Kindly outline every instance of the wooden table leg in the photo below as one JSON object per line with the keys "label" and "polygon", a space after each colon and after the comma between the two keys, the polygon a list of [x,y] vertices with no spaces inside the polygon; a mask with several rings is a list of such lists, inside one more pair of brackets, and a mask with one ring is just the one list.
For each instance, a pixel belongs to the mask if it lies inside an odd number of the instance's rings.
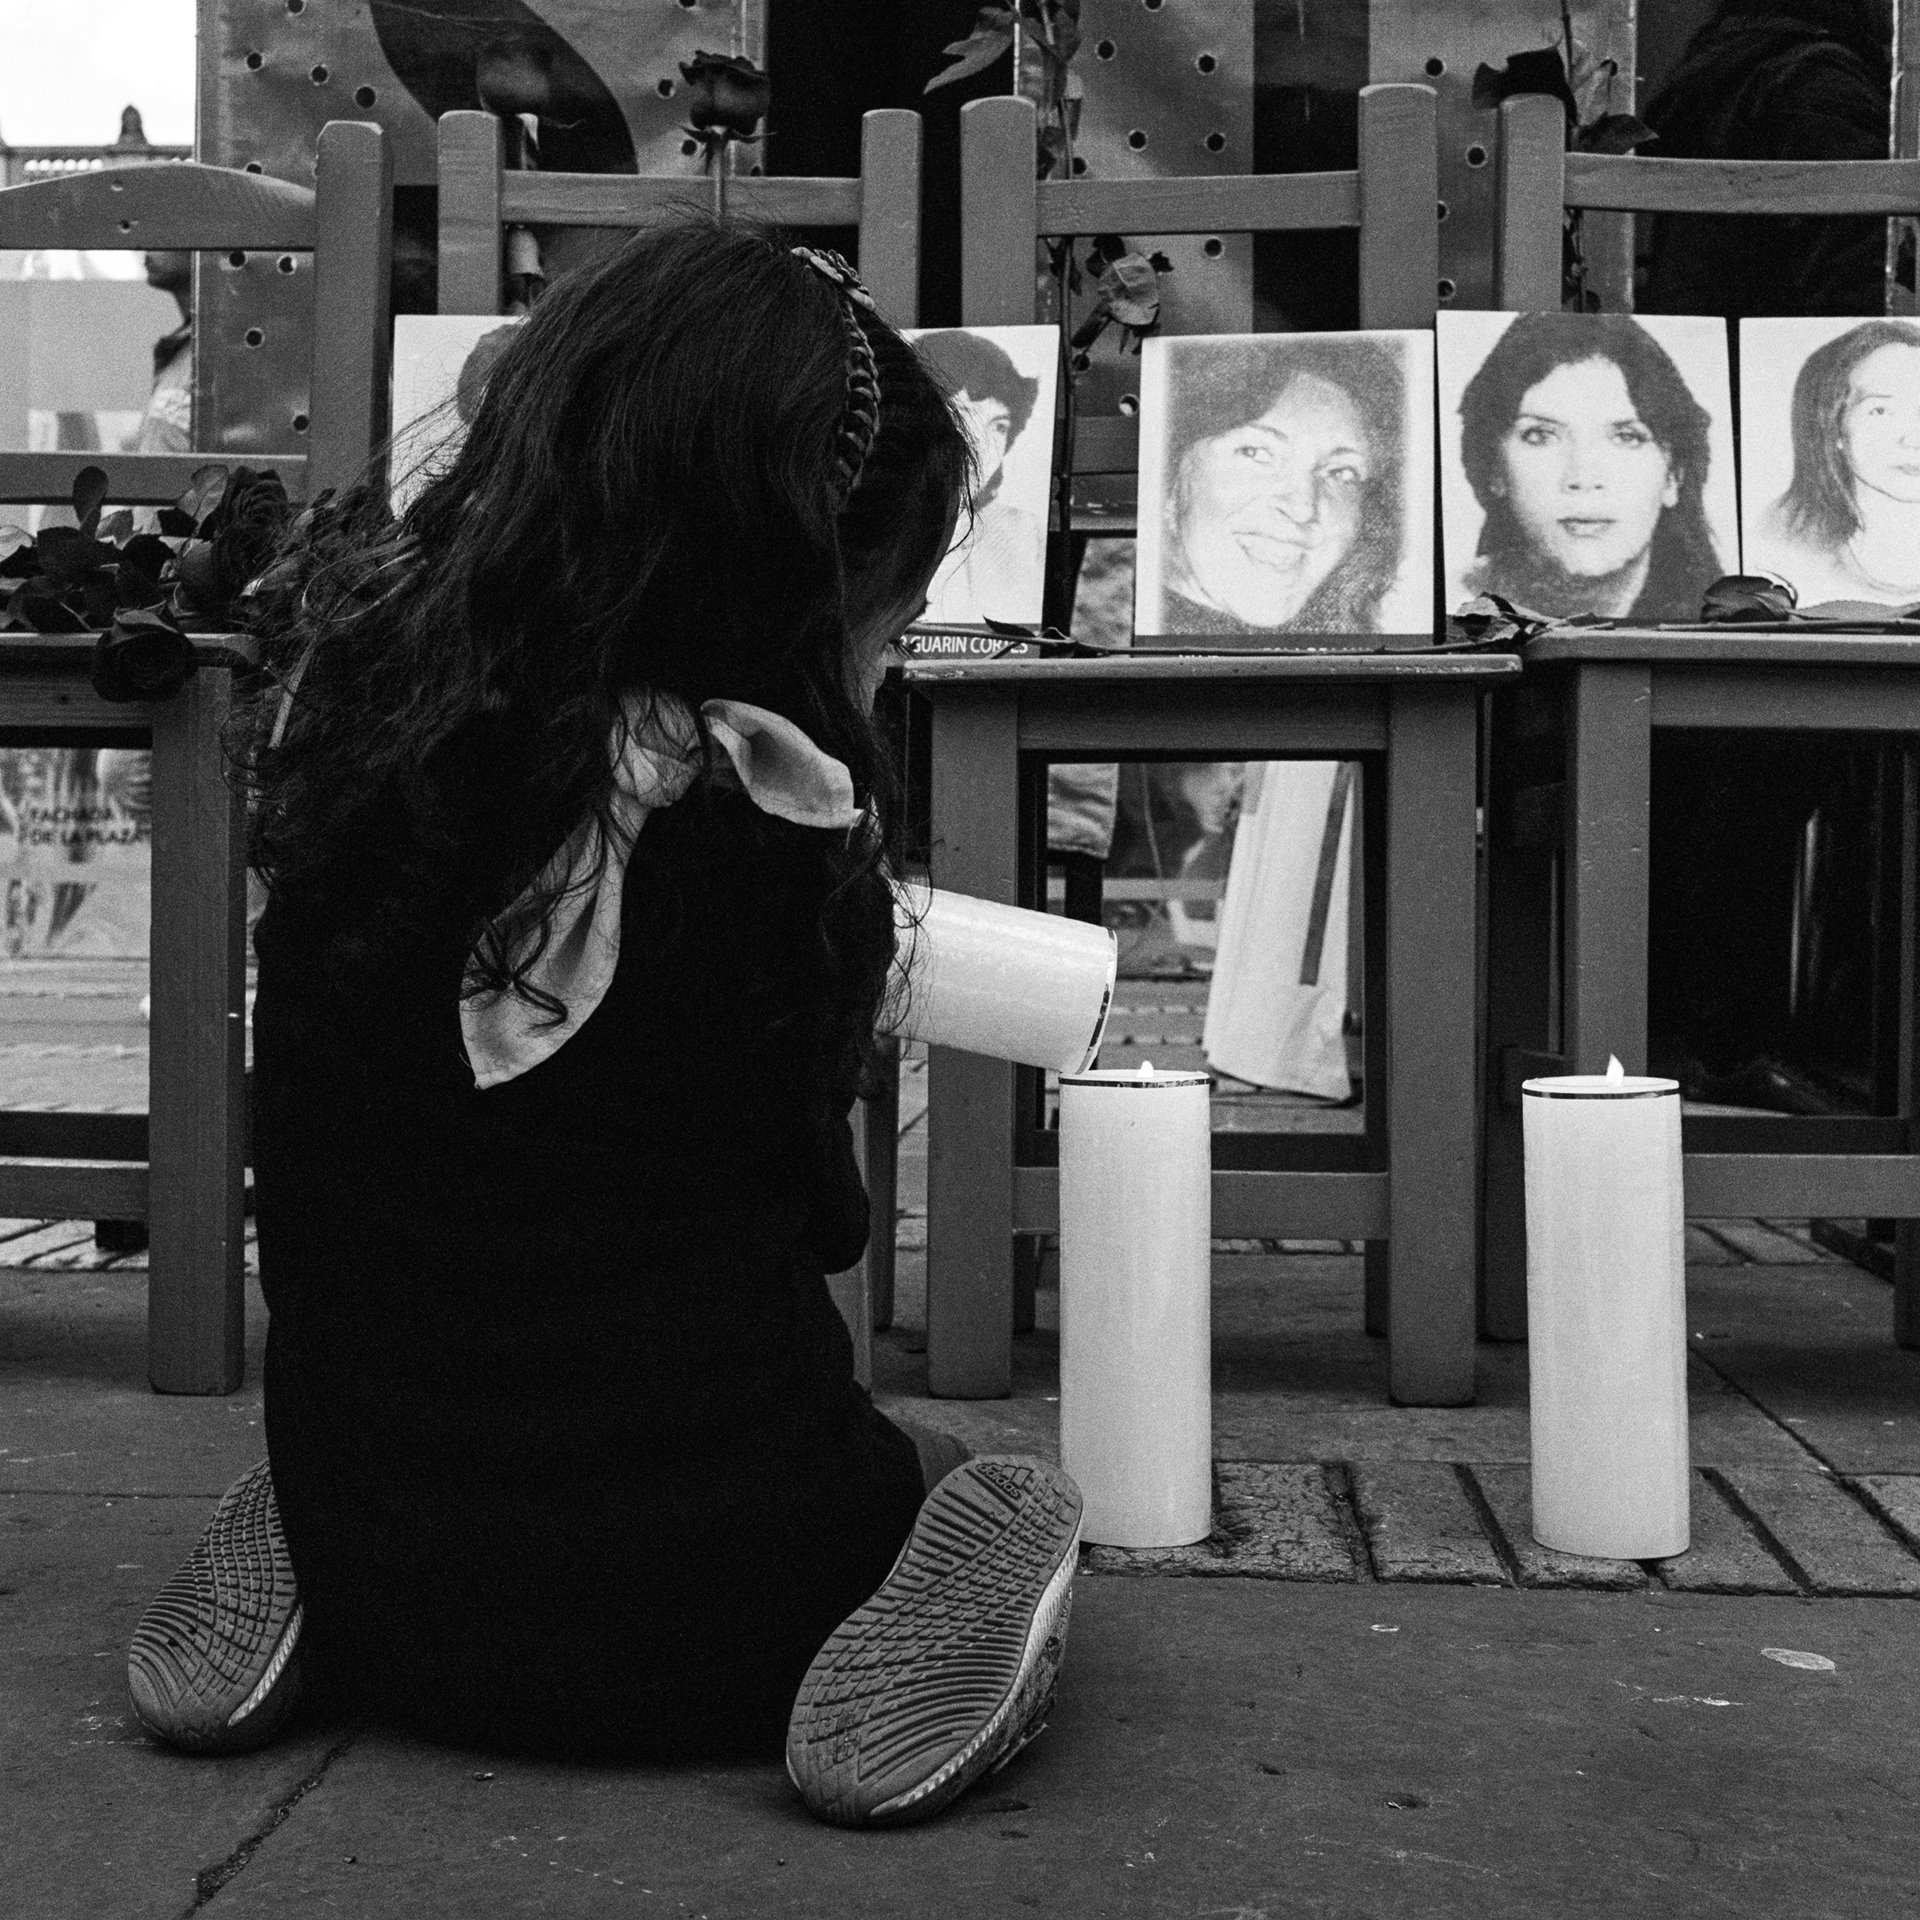
{"label": "wooden table leg", "polygon": [[[928,1138],[927,1369],[930,1394],[962,1398],[1005,1397],[1012,1389],[1014,1069],[1001,1062],[933,1046],[929,1049]],[[1010,691],[974,698],[944,698],[933,703],[931,872],[934,885],[1012,904],[1018,896],[1019,805],[1016,707]]]}
{"label": "wooden table leg", "polygon": [[[1915,1118],[1920,1096],[1920,862],[1920,751],[1910,741],[1902,754],[1898,816],[1901,874],[1898,1007],[1899,1111],[1907,1119],[1907,1151],[1920,1153],[1920,1119]],[[1895,1222],[1895,1295],[1894,1326],[1896,1345],[1909,1349],[1920,1348],[1920,1221],[1908,1218]]]}
{"label": "wooden table leg", "polygon": [[228,1394],[241,1386],[244,1364],[245,945],[244,820],[240,797],[227,781],[222,736],[230,705],[231,673],[204,665],[153,714],[149,1230],[149,1377],[158,1392]]}
{"label": "wooden table leg", "polygon": [[876,1066],[881,1080],[874,1098],[862,1103],[863,1172],[870,1202],[871,1224],[866,1264],[872,1331],[885,1330],[893,1324],[898,1203],[899,1086],[901,1047],[897,1038],[885,1037],[876,1042]]}
{"label": "wooden table leg", "polygon": [[1612,1054],[1629,1073],[1645,1073],[1647,1048],[1651,699],[1649,668],[1643,663],[1582,664],[1573,667],[1568,690],[1565,815],[1566,905],[1564,1052],[1571,1073],[1603,1073]]}
{"label": "wooden table leg", "polygon": [[1478,724],[1476,700],[1410,688],[1393,695],[1389,721],[1387,869],[1388,1124],[1391,1174],[1389,1228],[1389,1370],[1391,1398],[1402,1405],[1461,1405],[1472,1400],[1474,1388],[1476,1150],[1476,1012],[1475,815]]}

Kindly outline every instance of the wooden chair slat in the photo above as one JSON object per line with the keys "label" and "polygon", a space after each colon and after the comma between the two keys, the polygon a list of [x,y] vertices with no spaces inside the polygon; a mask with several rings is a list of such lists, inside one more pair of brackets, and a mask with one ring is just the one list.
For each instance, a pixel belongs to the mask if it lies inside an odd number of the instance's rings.
{"label": "wooden chair slat", "polygon": [[66,501],[81,470],[92,465],[106,470],[111,487],[110,505],[160,505],[172,502],[186,489],[194,473],[210,464],[243,465],[278,472],[291,495],[298,497],[305,493],[309,462],[305,455],[215,453],[151,454],[93,451],[70,451],[31,453],[0,451],[0,504],[25,504]]}
{"label": "wooden chair slat", "polygon": [[0,190],[0,248],[259,250],[311,251],[315,243],[316,220],[314,191],[273,177],[186,162],[106,168],[36,181]]}
{"label": "wooden chair slat", "polygon": [[319,213],[315,273],[309,489],[314,495],[329,487],[344,490],[362,475],[372,454],[386,441],[389,392],[390,333],[387,315],[391,244],[391,150],[377,125],[336,120],[322,127],[318,144]]}
{"label": "wooden chair slat", "polygon": [[1354,228],[1360,224],[1361,198],[1358,174],[1351,172],[1180,177],[1130,180],[1082,180],[1038,183],[1039,231],[1049,237],[1110,232],[1131,234],[1222,233]]}
{"label": "wooden chair slat", "polygon": [[[509,172],[500,176],[501,219],[509,224],[626,227],[645,225],[661,215],[688,208],[703,210],[712,207],[712,185],[697,176],[653,176]],[[857,227],[860,218],[861,182],[848,178],[775,178],[750,176],[729,180],[726,191],[727,210],[744,218],[780,226]]]}
{"label": "wooden chair slat", "polygon": [[1647,213],[1712,213],[1783,216],[1920,214],[1920,160],[1828,161],[1768,160],[1709,160],[1575,153],[1565,157],[1565,203],[1571,207]]}
{"label": "wooden chair slat", "polygon": [[498,117],[482,111],[453,111],[442,116],[438,124],[438,310],[444,314],[490,315],[498,312],[502,269],[501,206],[502,144]]}
{"label": "wooden chair slat", "polygon": [[1558,310],[1561,306],[1562,222],[1566,158],[1564,113],[1559,101],[1543,96],[1520,96],[1502,103],[1496,173],[1495,304],[1502,309],[1516,311]]}
{"label": "wooden chair slat", "polygon": [[1038,185],[1034,176],[1036,121],[1033,105],[1020,97],[1004,96],[971,101],[961,109],[962,319],[969,326],[1033,324],[1036,298],[1035,246],[1039,230]]}
{"label": "wooden chair slat", "polygon": [[917,325],[920,263],[920,224],[922,125],[919,114],[901,108],[872,111],[863,116],[861,170],[858,186],[859,270],[882,316],[897,328]]}
{"label": "wooden chair slat", "polygon": [[1359,317],[1362,328],[1431,328],[1434,319],[1439,277],[1436,97],[1429,87],[1410,84],[1378,84],[1363,89],[1359,99],[1357,188],[1360,205]]}

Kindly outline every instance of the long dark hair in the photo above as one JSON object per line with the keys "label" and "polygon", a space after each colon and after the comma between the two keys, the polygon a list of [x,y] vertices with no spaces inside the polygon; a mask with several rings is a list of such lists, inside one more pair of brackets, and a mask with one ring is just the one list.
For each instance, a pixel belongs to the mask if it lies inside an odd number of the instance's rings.
{"label": "long dark hair", "polygon": [[1776,509],[1790,534],[1821,548],[1837,549],[1851,539],[1861,524],[1853,493],[1853,476],[1839,442],[1843,418],[1850,402],[1853,371],[1868,357],[1888,345],[1920,350],[1920,327],[1909,321],[1877,318],[1845,331],[1807,356],[1795,380],[1790,411],[1793,457],[1793,478]]}
{"label": "long dark hair", "polygon": [[1352,546],[1291,619],[1272,632],[1373,632],[1379,630],[1380,602],[1400,569],[1403,541],[1405,376],[1398,356],[1384,344],[1363,338],[1274,337],[1170,354],[1168,365],[1168,503],[1174,540],[1186,506],[1180,472],[1188,453],[1201,442],[1259,419],[1298,379],[1316,377],[1340,389],[1358,412],[1372,457],[1369,476],[1359,494],[1359,529]]}
{"label": "long dark hair", "polygon": [[[647,229],[557,282],[503,345],[460,451],[395,522],[369,486],[310,517],[275,574],[260,625],[269,684],[241,736],[240,759],[253,804],[249,857],[277,897],[354,907],[326,925],[335,977],[401,968],[450,931],[474,946],[469,992],[508,990],[557,1013],[526,979],[564,887],[540,870],[590,812],[610,833],[611,742],[633,696],[746,700],[785,715],[852,771],[856,792],[886,817],[892,794],[886,757],[856,694],[849,630],[895,602],[938,558],[967,478],[968,446],[950,407],[911,349],[881,320],[861,314],[882,387],[878,434],[851,497],[842,501],[835,462],[849,387],[842,294],[769,237],[705,219]],[[870,837],[810,832],[763,818],[758,827],[818,866],[830,1044],[861,1043],[884,991],[894,942],[882,848]],[[510,926],[502,914],[532,888]]]}
{"label": "long dark hair", "polygon": [[[996,399],[1007,409],[1009,449],[1031,420],[1040,389],[1039,379],[1023,374],[1001,346],[972,329],[950,329],[921,335],[914,345],[950,393],[966,392],[973,400]],[[1004,478],[1004,467],[972,497],[971,510],[977,515],[997,494]]]}
{"label": "long dark hair", "polygon": [[1634,609],[1642,618],[1695,618],[1703,589],[1723,571],[1705,517],[1704,492],[1711,459],[1711,417],[1695,398],[1675,364],[1655,338],[1631,316],[1618,314],[1528,313],[1513,320],[1468,383],[1460,403],[1463,466],[1484,514],[1478,552],[1488,585],[1498,585],[1504,576],[1527,578],[1539,565],[1506,496],[1503,444],[1527,393],[1561,367],[1601,358],[1618,367],[1637,415],[1666,455],[1679,495],[1655,526],[1647,579]]}

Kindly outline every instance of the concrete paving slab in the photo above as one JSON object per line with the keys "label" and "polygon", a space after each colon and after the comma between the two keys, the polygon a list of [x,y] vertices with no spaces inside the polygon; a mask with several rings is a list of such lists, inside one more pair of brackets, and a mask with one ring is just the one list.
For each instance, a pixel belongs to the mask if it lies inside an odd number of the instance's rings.
{"label": "concrete paving slab", "polygon": [[1856,1490],[1864,1494],[1873,1510],[1912,1549],[1920,1552],[1920,1475],[1870,1475],[1853,1481]]}
{"label": "concrete paving slab", "polygon": [[1692,1478],[1690,1509],[1690,1546],[1688,1552],[1652,1563],[1661,1584],[1676,1591],[1739,1594],[1792,1594],[1802,1590],[1744,1519],[1729,1503],[1712,1476],[1696,1471]]}
{"label": "concrete paving slab", "polygon": [[1685,1228],[1685,1261],[1689,1268],[1699,1265],[1743,1265],[1741,1256],[1731,1247],[1698,1224],[1689,1221]]}
{"label": "concrete paving slab", "polygon": [[1363,1560],[1350,1508],[1323,1466],[1222,1461],[1216,1470],[1214,1527],[1208,1538],[1191,1546],[1160,1549],[1132,1549],[1093,1544],[1085,1549],[1083,1565],[1093,1573],[1243,1576],[1282,1580],[1351,1582],[1359,1578]]}
{"label": "concrete paving slab", "polygon": [[1760,1220],[1725,1219],[1702,1223],[1749,1263],[1772,1266],[1793,1266],[1818,1263],[1826,1257],[1808,1241],[1803,1244]]}
{"label": "concrete paving slab", "polygon": [[316,1767],[338,1733],[312,1727],[259,1754],[198,1763],[150,1744],[132,1716],[125,1690],[125,1643],[147,1599],[190,1549],[206,1519],[207,1503],[197,1498],[108,1499],[95,1496],[11,1493],[0,1498],[0,1854],[6,1862],[0,1909],[18,1920],[175,1920],[195,1907],[197,1877],[262,1830]]}
{"label": "concrete paving slab", "polygon": [[1920,1355],[1893,1346],[1892,1288],[1852,1265],[1836,1262],[1817,1266],[1701,1270],[1689,1277],[1689,1322],[1697,1356],[1754,1400],[1828,1466],[1843,1474],[1920,1473]]}
{"label": "concrete paving slab", "polygon": [[[885,1835],[816,1826],[797,1806],[778,1766],[592,1770],[505,1760],[366,1734],[349,1747],[204,1910],[211,1920],[342,1912],[363,1920],[421,1920],[436,1914],[767,1916],[1015,1920],[1028,1914],[1326,1916],[1331,1920],[1540,1920],[1540,1916],[1732,1915],[1829,1920],[1904,1911],[1916,1887],[1911,1845],[1920,1744],[1910,1703],[1918,1612],[1891,1602],[1819,1608],[1805,1602],[1203,1581],[1082,1578],[1054,1725],[1008,1772],[928,1826]],[[1837,1662],[1833,1673],[1794,1672],[1760,1656],[1772,1645],[1816,1648]]]}
{"label": "concrete paving slab", "polygon": [[147,1384],[145,1271],[66,1273],[0,1269],[0,1490],[130,1495],[179,1495],[210,1503],[264,1452],[259,1385],[267,1316],[255,1282],[249,1281],[247,1381],[234,1396],[163,1396]]}
{"label": "concrete paving slab", "polygon": [[1382,1581],[1504,1585],[1507,1571],[1487,1538],[1476,1507],[1454,1464],[1415,1461],[1356,1464],[1350,1472],[1355,1506],[1376,1577]]}
{"label": "concrete paving slab", "polygon": [[1920,1561],[1832,1476],[1818,1469],[1728,1468],[1722,1474],[1725,1485],[1813,1592],[1838,1595],[1920,1595]]}
{"label": "concrete paving slab", "polygon": [[1577,1589],[1634,1590],[1646,1585],[1645,1571],[1635,1562],[1555,1552],[1535,1541],[1532,1531],[1530,1470],[1525,1468],[1478,1467],[1471,1475],[1497,1529],[1500,1547],[1524,1587],[1539,1589]]}

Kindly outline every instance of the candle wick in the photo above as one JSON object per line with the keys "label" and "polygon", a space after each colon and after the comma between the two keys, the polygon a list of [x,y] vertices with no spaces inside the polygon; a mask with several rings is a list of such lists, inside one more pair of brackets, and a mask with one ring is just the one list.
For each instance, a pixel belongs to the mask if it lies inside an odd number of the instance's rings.
{"label": "candle wick", "polygon": [[1623,1065],[1616,1056],[1610,1054],[1606,1072],[1606,1077],[1610,1080],[1622,1080],[1625,1076]]}

